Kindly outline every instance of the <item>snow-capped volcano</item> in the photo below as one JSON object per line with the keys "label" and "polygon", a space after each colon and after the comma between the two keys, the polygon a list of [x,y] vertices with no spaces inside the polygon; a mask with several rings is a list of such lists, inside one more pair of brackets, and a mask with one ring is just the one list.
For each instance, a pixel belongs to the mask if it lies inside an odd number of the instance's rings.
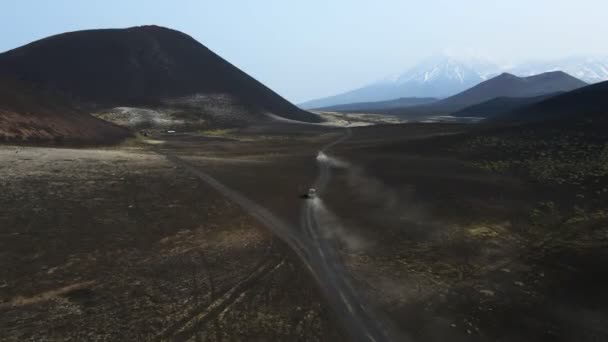
{"label": "snow-capped volcano", "polygon": [[472,82],[482,81],[494,76],[500,72],[500,68],[496,65],[490,62],[479,59],[466,59],[447,56],[436,56],[417,65],[413,68],[403,73],[394,75],[385,79],[384,82],[392,82],[398,84],[406,84],[412,82],[421,83],[430,83],[439,81],[441,82],[452,81],[456,83],[465,84]]}
{"label": "snow-capped volcano", "polygon": [[348,103],[381,101],[407,97],[432,97],[441,98],[453,95],[474,86],[487,79],[500,73],[500,68],[492,63],[480,60],[470,59],[462,59],[442,55],[430,58],[403,73],[394,75],[355,90],[334,96],[304,103],[299,106],[306,108],[318,108]]}
{"label": "snow-capped volcano", "polygon": [[444,98],[457,94],[504,72],[508,72],[521,77],[526,77],[554,71],[562,71],[568,74],[588,83],[594,83],[608,80],[608,58],[573,57],[554,61],[534,62],[506,65],[501,65],[485,60],[477,58],[462,58],[444,55],[438,55],[428,59],[408,70],[385,78],[373,83],[345,93],[300,104],[301,107],[306,109],[319,108],[352,103],[382,101],[411,97],[436,98]]}

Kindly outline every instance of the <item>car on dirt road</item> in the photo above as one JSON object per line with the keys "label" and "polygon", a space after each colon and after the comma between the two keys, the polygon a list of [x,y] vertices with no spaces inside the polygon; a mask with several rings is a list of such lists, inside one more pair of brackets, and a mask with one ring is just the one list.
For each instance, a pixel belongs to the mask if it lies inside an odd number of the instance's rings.
{"label": "car on dirt road", "polygon": [[310,199],[315,198],[317,196],[317,192],[315,188],[310,188],[307,194],[307,198]]}

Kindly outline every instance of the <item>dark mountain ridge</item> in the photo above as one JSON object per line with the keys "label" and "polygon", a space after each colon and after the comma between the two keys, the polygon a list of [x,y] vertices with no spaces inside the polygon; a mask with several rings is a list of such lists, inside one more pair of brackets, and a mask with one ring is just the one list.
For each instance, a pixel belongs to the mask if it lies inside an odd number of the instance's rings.
{"label": "dark mountain ridge", "polygon": [[608,116],[608,81],[597,83],[532,104],[505,114],[505,115],[496,118],[500,120],[517,120],[528,121],[558,119],[594,119],[598,118],[605,121]]}
{"label": "dark mountain ridge", "polygon": [[470,106],[456,112],[451,113],[452,116],[461,117],[482,117],[484,118],[497,117],[532,104],[540,102],[549,98],[563,94],[563,92],[558,93],[553,93],[544,95],[529,97],[498,97],[491,100]]}
{"label": "dark mountain ridge", "polygon": [[502,97],[518,98],[535,97],[562,92],[566,92],[586,86],[587,84],[580,80],[560,71],[555,71],[527,77],[519,77],[511,74],[505,73],[483,82],[473,87],[458,94],[428,105],[383,110],[382,113],[395,115],[408,116],[443,115],[448,115],[459,111],[471,106]]}
{"label": "dark mountain ridge", "polygon": [[553,93],[570,91],[587,85],[588,84],[561,71],[549,72],[527,77],[519,77],[508,73],[504,73],[458,94],[441,101],[441,105],[456,107],[468,106],[484,102],[499,97],[509,97],[518,98],[539,96]]}

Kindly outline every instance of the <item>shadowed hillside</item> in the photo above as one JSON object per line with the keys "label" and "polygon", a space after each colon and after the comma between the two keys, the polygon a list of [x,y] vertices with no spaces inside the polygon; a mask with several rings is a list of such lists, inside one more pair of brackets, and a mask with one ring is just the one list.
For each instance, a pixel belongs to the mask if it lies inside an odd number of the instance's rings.
{"label": "shadowed hillside", "polygon": [[528,77],[518,77],[512,74],[504,73],[463,92],[441,101],[441,106],[460,107],[473,105],[499,97],[531,97],[565,91],[570,91],[585,86],[586,83],[565,73],[557,71],[558,72],[550,72]]}
{"label": "shadowed hillside", "polygon": [[467,107],[456,112],[450,114],[457,117],[485,117],[483,118],[497,117],[510,112],[547,99],[562,94],[560,93],[554,93],[556,94],[551,94],[529,97],[498,97],[491,100]]}
{"label": "shadowed hillside", "polygon": [[580,119],[587,118],[598,117],[604,119],[608,112],[608,82],[601,82],[557,96],[545,100],[506,114],[500,119],[516,119],[531,120],[563,118],[574,117],[578,116]]}
{"label": "shadowed hillside", "polygon": [[116,143],[132,135],[128,130],[105,121],[93,117],[79,109],[62,94],[46,91],[39,88],[29,87],[19,82],[2,80],[0,84],[0,139],[9,142],[39,142],[101,144]]}

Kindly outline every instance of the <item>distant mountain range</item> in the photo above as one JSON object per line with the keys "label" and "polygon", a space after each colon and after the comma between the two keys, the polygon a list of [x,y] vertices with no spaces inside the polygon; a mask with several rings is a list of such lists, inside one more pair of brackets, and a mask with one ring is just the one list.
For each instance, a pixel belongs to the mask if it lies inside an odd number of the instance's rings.
{"label": "distant mountain range", "polygon": [[464,108],[500,97],[505,97],[520,98],[541,96],[543,95],[574,90],[583,87],[588,84],[563,72],[559,71],[554,71],[526,77],[520,77],[507,73],[503,73],[479,84],[458,94],[434,103],[433,106],[450,108],[450,110],[459,110]]}
{"label": "distant mountain range", "polygon": [[[443,116],[447,115],[470,116],[462,113],[477,112],[479,117],[491,117],[506,109],[499,106],[506,103],[511,106],[510,110],[543,100],[548,96],[571,91],[586,86],[586,83],[563,72],[557,71],[526,77],[519,77],[508,73],[504,73],[492,78],[453,96],[428,104],[415,106],[383,108],[374,111],[374,112],[399,116],[410,119],[422,118],[432,116]],[[375,103],[378,108],[386,101]],[[503,100],[496,102],[498,98],[503,98]],[[505,97],[511,99],[505,101]],[[488,110],[480,113],[480,110]]]}
{"label": "distant mountain range", "polygon": [[452,96],[504,72],[508,72],[518,76],[530,76],[552,71],[563,71],[588,83],[593,83],[608,80],[608,58],[573,57],[556,61],[544,62],[531,62],[508,66],[503,66],[480,59],[465,59],[447,56],[435,56],[417,65],[404,73],[396,75],[345,93],[325,98],[305,102],[300,104],[301,108],[310,109],[321,108],[350,103],[383,101],[406,97],[436,97],[443,98]]}
{"label": "distant mountain range", "polygon": [[404,73],[392,76],[358,89],[334,96],[310,101],[300,104],[300,108],[313,109],[357,102],[370,102],[391,100],[399,98],[416,97],[430,97],[441,98],[450,96],[473,86],[499,73],[498,69],[495,65],[478,60],[462,60],[445,56],[436,56],[427,60]]}

